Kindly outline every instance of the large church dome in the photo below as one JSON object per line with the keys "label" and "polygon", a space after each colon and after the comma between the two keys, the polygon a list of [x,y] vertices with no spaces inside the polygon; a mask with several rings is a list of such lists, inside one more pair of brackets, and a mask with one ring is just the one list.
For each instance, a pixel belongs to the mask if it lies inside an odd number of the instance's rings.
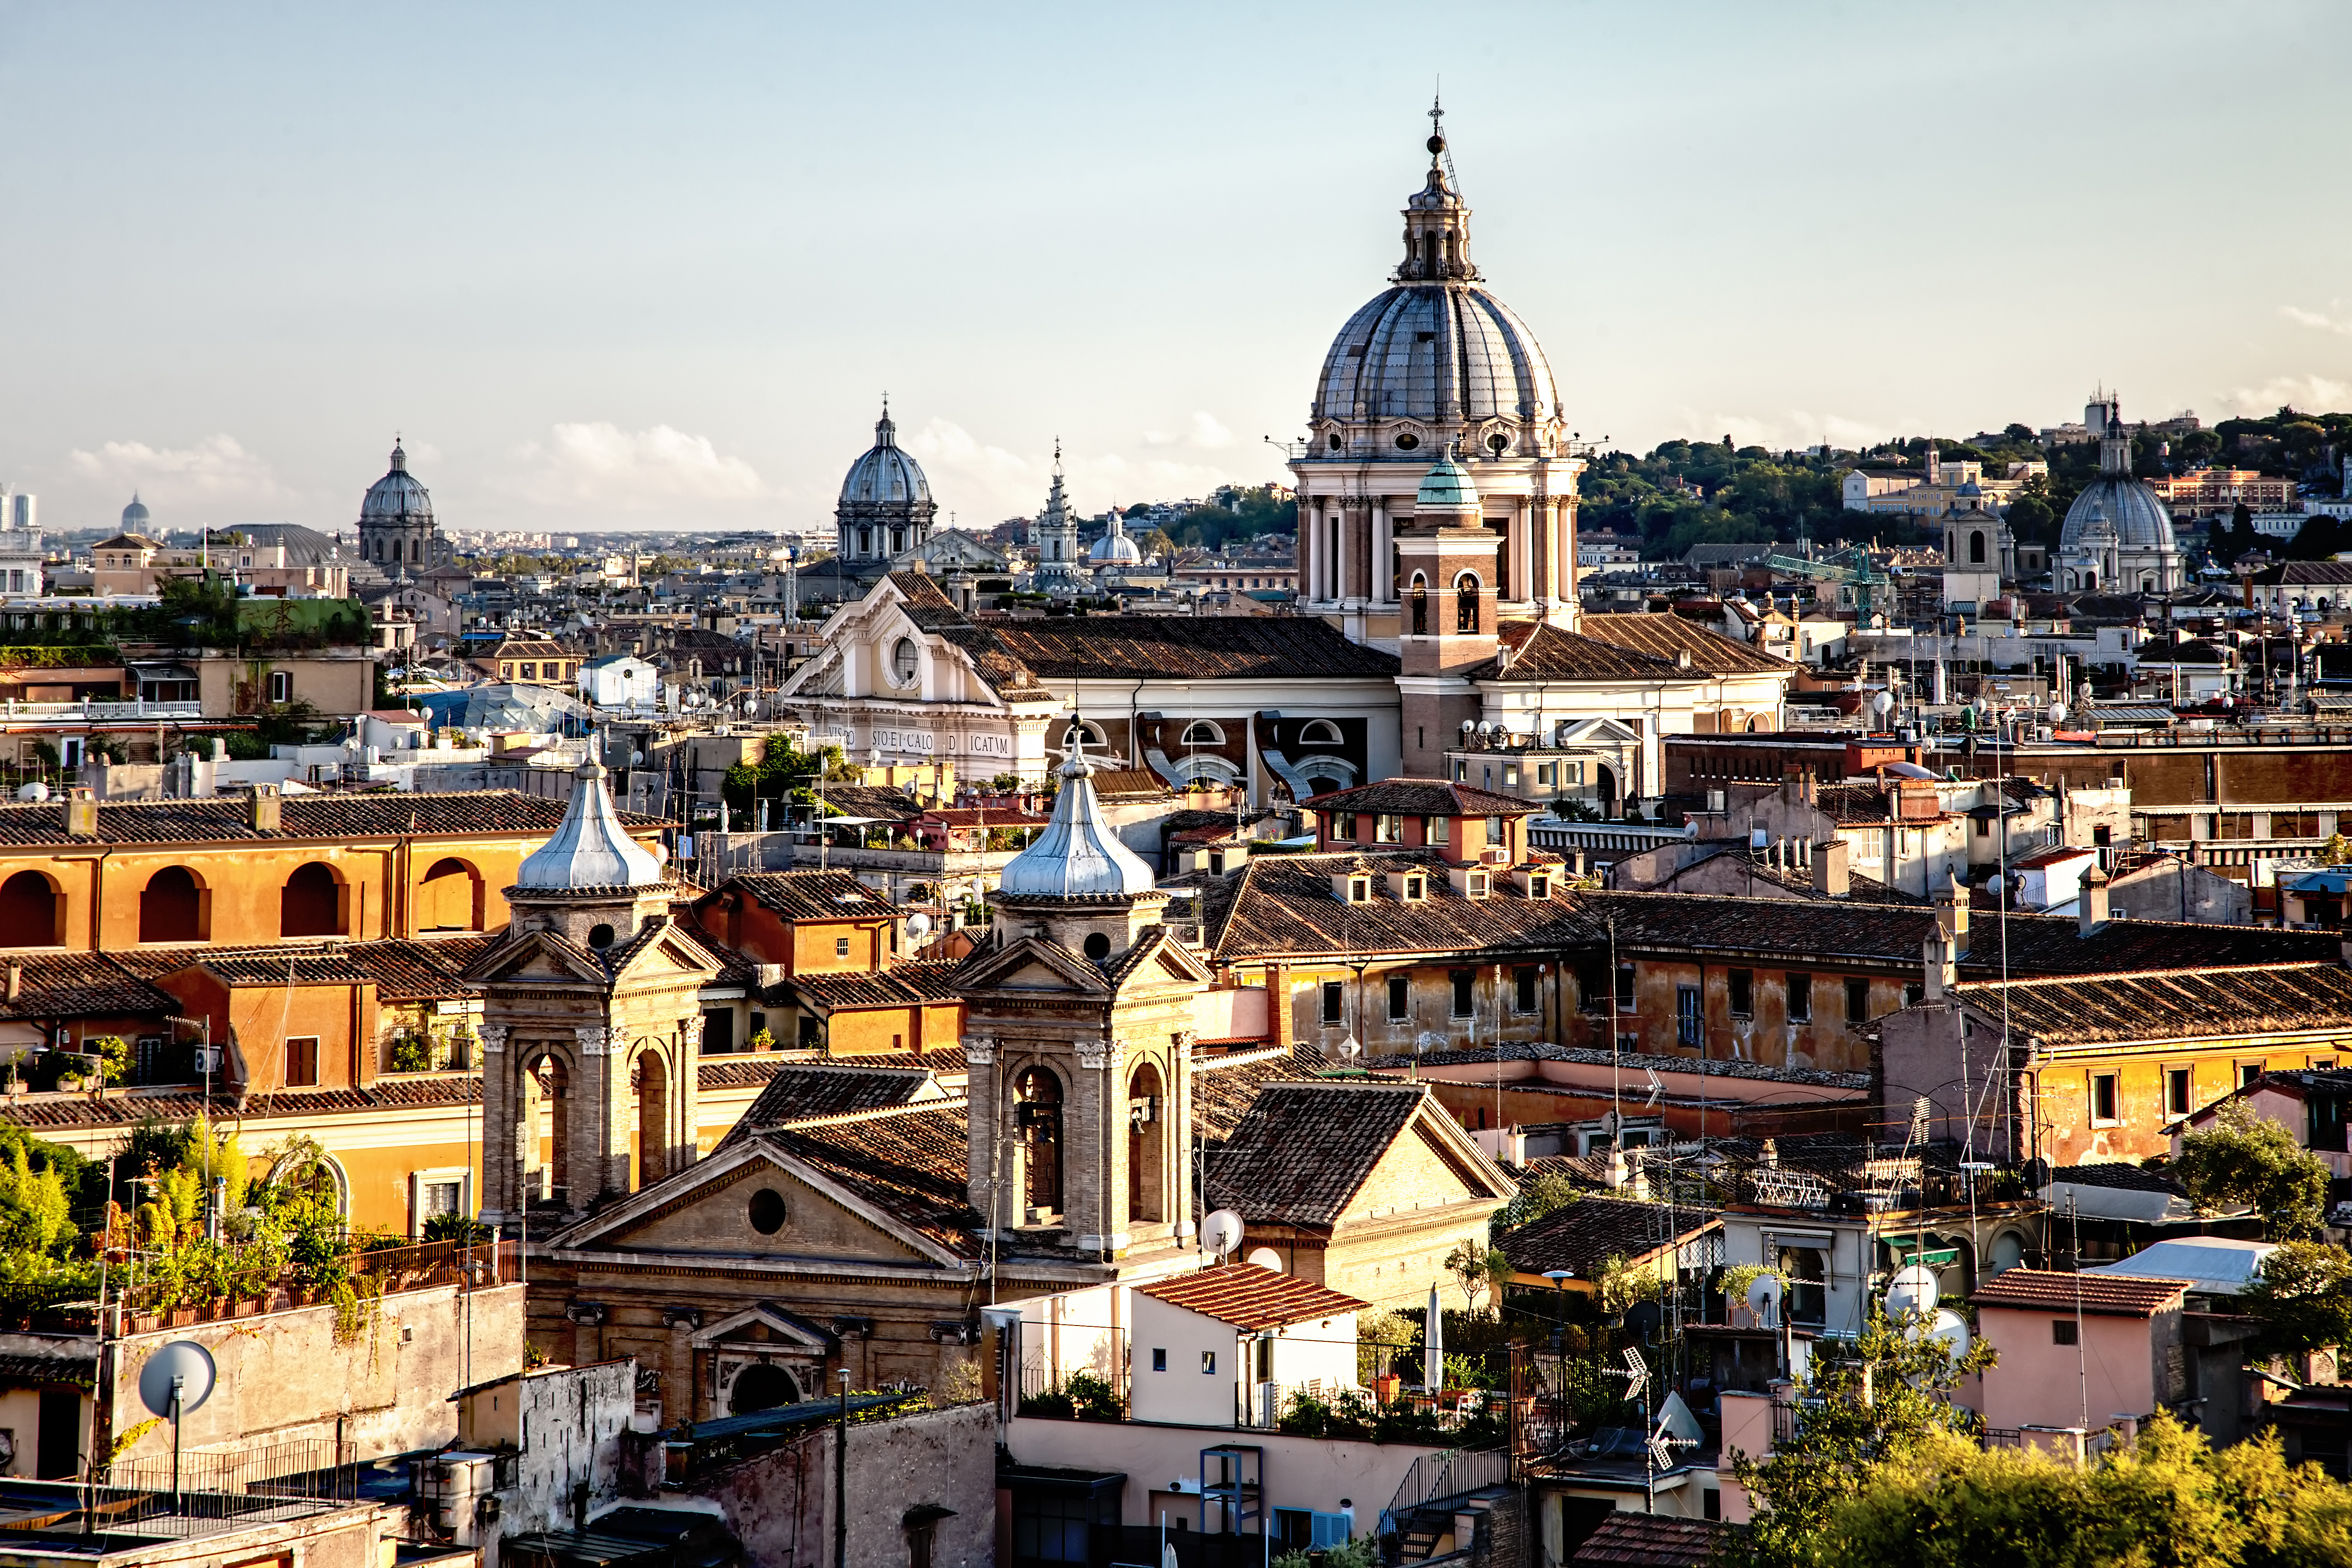
{"label": "large church dome", "polygon": [[397,442],[391,455],[388,472],[366,490],[359,521],[365,523],[428,524],[432,521],[431,502],[426,489],[408,473],[404,449]]}
{"label": "large church dome", "polygon": [[2110,402],[2108,420],[2101,442],[2101,474],[2081,491],[2070,506],[2062,527],[2060,547],[2063,552],[2080,549],[2085,536],[2104,522],[2112,531],[2116,544],[2126,552],[2175,552],[2178,549],[2169,508],[2150,485],[2132,476],[2130,438],[2121,420],[2119,405]]}
{"label": "large church dome", "polygon": [[901,507],[929,504],[932,499],[925,475],[917,461],[896,443],[896,426],[886,410],[876,426],[876,444],[852,464],[844,481],[839,501],[842,508]]}

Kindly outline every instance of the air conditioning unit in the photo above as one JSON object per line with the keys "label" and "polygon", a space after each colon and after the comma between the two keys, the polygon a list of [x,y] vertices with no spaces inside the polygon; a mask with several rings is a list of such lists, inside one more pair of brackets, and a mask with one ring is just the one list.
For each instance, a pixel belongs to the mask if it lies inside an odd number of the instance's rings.
{"label": "air conditioning unit", "polygon": [[1507,847],[1491,846],[1482,849],[1480,853],[1480,862],[1491,866],[1508,864],[1510,853]]}

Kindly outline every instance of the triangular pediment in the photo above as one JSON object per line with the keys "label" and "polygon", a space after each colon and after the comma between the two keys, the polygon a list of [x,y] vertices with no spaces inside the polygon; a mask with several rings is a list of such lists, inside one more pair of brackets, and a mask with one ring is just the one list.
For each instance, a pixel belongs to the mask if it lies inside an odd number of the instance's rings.
{"label": "triangular pediment", "polygon": [[986,990],[1076,990],[1093,994],[1108,994],[1112,988],[1100,968],[1055,943],[1030,936],[971,961],[957,975],[958,988],[967,993]]}
{"label": "triangular pediment", "polygon": [[604,984],[609,978],[602,966],[590,955],[546,931],[530,931],[520,934],[477,960],[467,971],[465,978],[476,982],[545,980]]}

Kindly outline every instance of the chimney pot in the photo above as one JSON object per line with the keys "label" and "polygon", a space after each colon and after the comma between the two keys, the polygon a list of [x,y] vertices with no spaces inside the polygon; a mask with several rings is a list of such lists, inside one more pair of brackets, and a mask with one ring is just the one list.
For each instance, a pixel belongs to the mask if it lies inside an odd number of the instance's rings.
{"label": "chimney pot", "polygon": [[65,830],[70,837],[96,837],[98,831],[97,798],[88,787],[77,785],[68,788],[64,798]]}
{"label": "chimney pot", "polygon": [[2080,937],[2086,939],[2104,930],[2109,922],[2109,878],[2104,870],[2095,865],[2084,878],[2078,898],[2078,931]]}
{"label": "chimney pot", "polygon": [[278,832],[280,826],[281,796],[277,785],[257,783],[253,787],[249,824],[257,832]]}

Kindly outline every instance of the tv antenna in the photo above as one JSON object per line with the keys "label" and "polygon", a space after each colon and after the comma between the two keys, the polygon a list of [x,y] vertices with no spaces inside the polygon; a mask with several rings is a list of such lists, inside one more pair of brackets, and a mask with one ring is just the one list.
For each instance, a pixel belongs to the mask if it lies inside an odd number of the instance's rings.
{"label": "tv antenna", "polygon": [[173,1505],[175,1515],[181,1507],[182,1430],[184,1416],[203,1406],[216,1384],[217,1370],[213,1356],[203,1345],[190,1340],[169,1343],[152,1355],[139,1373],[139,1390],[142,1402],[153,1416],[171,1420],[173,1430]]}

